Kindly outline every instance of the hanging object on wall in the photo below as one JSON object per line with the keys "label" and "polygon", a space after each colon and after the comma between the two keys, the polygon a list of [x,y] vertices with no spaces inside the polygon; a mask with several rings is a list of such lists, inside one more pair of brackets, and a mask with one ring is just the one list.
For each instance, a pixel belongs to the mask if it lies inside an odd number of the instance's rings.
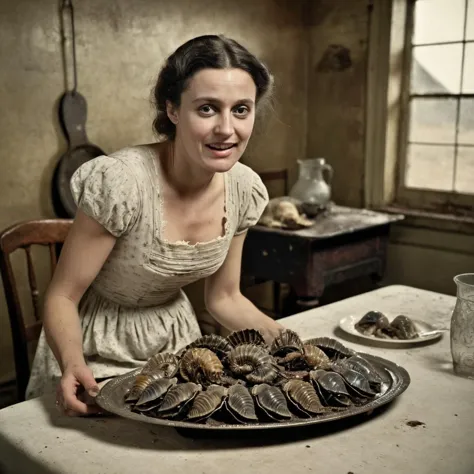
{"label": "hanging object on wall", "polygon": [[[77,70],[75,44],[74,11],[71,0],[63,0],[60,9],[60,20],[61,38],[65,77],[65,91],[61,98],[59,106],[59,120],[63,132],[68,143],[68,149],[60,158],[56,166],[53,178],[52,187],[53,203],[56,213],[59,217],[72,218],[76,212],[76,206],[70,188],[70,180],[75,171],[84,163],[98,156],[103,155],[104,151],[97,146],[89,142],[86,132],[87,104],[85,97],[78,92]],[[67,47],[66,31],[67,25],[70,32],[70,48]],[[67,76],[71,65],[72,67],[72,79]],[[66,53],[69,48],[71,54]]]}

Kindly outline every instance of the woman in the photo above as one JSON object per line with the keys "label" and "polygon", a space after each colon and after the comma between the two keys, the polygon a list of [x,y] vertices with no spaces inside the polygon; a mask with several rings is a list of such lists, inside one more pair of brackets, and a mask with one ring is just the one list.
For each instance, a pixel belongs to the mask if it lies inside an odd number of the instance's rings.
{"label": "woman", "polygon": [[271,77],[265,66],[237,42],[221,36],[202,36],[185,43],[170,56],[161,71],[154,91],[157,113],[154,123],[155,132],[167,139],[158,143],[129,147],[107,156],[101,156],[82,165],[72,177],[71,188],[79,210],[63,248],[60,260],[46,295],[44,311],[44,331],[40,339],[27,392],[27,398],[40,395],[57,385],[57,404],[68,416],[95,413],[99,407],[86,404],[78,393],[83,390],[92,397],[98,392],[97,381],[124,373],[141,366],[155,353],[178,350],[200,336],[200,329],[192,307],[181,287],[205,277],[205,300],[207,309],[220,325],[230,331],[251,327],[259,329],[269,341],[282,327],[258,310],[239,290],[242,249],[247,229],[257,222],[268,201],[267,192],[257,174],[239,162],[253,130],[256,109],[271,91]]}

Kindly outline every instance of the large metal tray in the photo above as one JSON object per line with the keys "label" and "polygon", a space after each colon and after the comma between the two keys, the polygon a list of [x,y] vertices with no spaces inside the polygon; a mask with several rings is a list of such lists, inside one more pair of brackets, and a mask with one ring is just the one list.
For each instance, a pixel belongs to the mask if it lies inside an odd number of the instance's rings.
{"label": "large metal tray", "polygon": [[97,404],[102,408],[107,411],[125,418],[147,423],[185,429],[224,430],[255,430],[297,427],[329,422],[339,420],[369,412],[390,402],[406,390],[410,383],[409,373],[402,367],[385,359],[367,354],[358,353],[375,365],[383,379],[382,391],[378,396],[362,406],[354,406],[339,412],[333,412],[312,418],[294,418],[289,421],[241,424],[210,424],[171,420],[155,418],[133,412],[124,401],[124,395],[131,386],[135,376],[141,370],[138,369],[113,379],[102,388],[96,399]]}

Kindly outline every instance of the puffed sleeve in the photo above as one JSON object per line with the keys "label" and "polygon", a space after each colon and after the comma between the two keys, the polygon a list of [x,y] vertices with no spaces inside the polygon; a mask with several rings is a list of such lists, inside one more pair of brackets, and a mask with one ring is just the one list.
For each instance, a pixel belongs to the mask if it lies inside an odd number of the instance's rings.
{"label": "puffed sleeve", "polygon": [[76,170],[71,179],[70,184],[72,194],[76,204],[83,212],[97,221],[113,235],[117,237],[126,234],[135,222],[140,210],[140,196],[137,179],[126,165],[120,160],[107,156],[100,156],[85,163]]}
{"label": "puffed sleeve", "polygon": [[268,191],[262,181],[258,174],[250,170],[251,174],[250,179],[245,179],[249,186],[243,186],[241,189],[241,196],[239,196],[241,203],[239,221],[235,234],[238,235],[244,232],[249,228],[256,225],[269,201]]}

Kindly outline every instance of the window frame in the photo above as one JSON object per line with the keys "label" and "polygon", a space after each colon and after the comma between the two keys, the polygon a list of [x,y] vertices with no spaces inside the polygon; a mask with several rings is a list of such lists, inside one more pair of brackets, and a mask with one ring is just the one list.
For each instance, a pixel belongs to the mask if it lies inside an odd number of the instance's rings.
{"label": "window frame", "polygon": [[[367,89],[367,114],[365,202],[366,206],[376,208],[410,209],[417,212],[431,213],[435,216],[448,215],[474,220],[474,194],[464,194],[453,191],[448,192],[425,189],[408,188],[403,184],[408,142],[409,121],[411,60],[411,41],[414,24],[414,16],[416,0],[372,0],[369,9],[369,39]],[[390,30],[390,35],[385,34]]]}

